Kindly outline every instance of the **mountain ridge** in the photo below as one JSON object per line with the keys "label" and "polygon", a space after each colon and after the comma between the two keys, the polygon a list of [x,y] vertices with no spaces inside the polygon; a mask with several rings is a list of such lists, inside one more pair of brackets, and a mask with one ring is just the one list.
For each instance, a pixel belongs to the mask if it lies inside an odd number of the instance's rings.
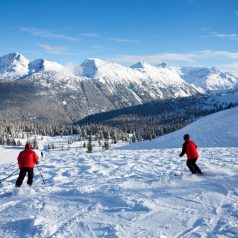
{"label": "mountain ridge", "polygon": [[[221,92],[236,88],[238,83],[238,77],[231,74],[223,72],[214,67],[210,68],[185,66],[181,67],[169,66],[165,63],[154,65],[149,64],[145,62],[138,62],[129,67],[96,58],[89,58],[85,60],[79,65],[75,66],[71,72],[64,66],[56,62],[52,62],[44,59],[39,59],[31,61],[27,59],[22,55],[18,53],[11,53],[0,57],[0,81],[13,81],[22,77],[26,78],[30,75],[34,73],[47,71],[52,72],[56,72],[64,76],[71,76],[92,79],[100,81],[101,83],[116,84],[120,83],[129,84],[131,83],[136,84],[142,84],[146,81],[150,81],[163,87],[171,86],[174,83],[183,84],[192,88],[200,93]],[[182,94],[178,94],[178,96],[185,96],[182,92]]]}
{"label": "mountain ridge", "polygon": [[[48,120],[62,120],[66,122],[75,122],[89,115],[146,103],[158,100],[175,99],[185,97],[194,97],[208,94],[207,90],[189,83],[181,77],[181,69],[173,66],[169,66],[164,63],[160,65],[150,65],[143,62],[138,62],[134,67],[128,67],[118,64],[95,58],[90,58],[84,61],[81,65],[77,65],[74,69],[70,71],[64,66],[56,62],[52,62],[42,59],[31,61],[18,53],[14,53],[0,57],[0,87],[1,93],[0,98],[2,115],[10,115],[19,119],[21,118],[22,113],[15,112],[16,108],[28,115],[23,118],[32,118]],[[237,86],[234,81],[234,87],[225,87],[224,91],[237,90]],[[24,88],[31,88],[32,94],[25,95]],[[28,102],[34,102],[34,107],[27,108]],[[57,107],[61,116],[57,115],[53,107]],[[38,105],[35,98],[39,99]],[[54,113],[48,113],[51,109]],[[45,115],[47,110],[49,117]]]}

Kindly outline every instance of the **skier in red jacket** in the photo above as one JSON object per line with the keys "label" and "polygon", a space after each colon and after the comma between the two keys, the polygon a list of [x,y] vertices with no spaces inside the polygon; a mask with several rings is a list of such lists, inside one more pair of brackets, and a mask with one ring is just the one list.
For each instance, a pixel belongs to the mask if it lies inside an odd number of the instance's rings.
{"label": "skier in red jacket", "polygon": [[32,150],[31,151],[31,146],[28,142],[25,146],[25,150],[21,151],[19,154],[17,159],[20,170],[19,176],[16,182],[16,187],[21,187],[23,181],[25,177],[26,173],[28,173],[28,178],[27,183],[30,187],[31,186],[33,182],[34,168],[34,164],[37,164],[39,160],[39,159],[36,153]]}
{"label": "skier in red jacket", "polygon": [[191,140],[189,134],[185,134],[184,137],[184,141],[185,141],[183,145],[182,151],[179,156],[182,157],[186,152],[187,158],[187,163],[186,163],[192,174],[202,174],[202,173],[200,169],[196,164],[196,162],[199,156],[197,151],[197,147],[195,143]]}

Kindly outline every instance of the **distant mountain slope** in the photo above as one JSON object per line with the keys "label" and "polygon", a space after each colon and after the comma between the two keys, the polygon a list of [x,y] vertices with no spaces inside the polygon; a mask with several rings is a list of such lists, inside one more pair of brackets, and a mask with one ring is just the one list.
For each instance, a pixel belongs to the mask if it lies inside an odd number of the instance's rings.
{"label": "distant mountain slope", "polygon": [[176,100],[172,99],[165,100],[159,101],[155,101],[141,105],[138,105],[102,113],[97,113],[93,115],[90,115],[78,121],[79,125],[84,125],[92,123],[98,124],[99,123],[111,123],[115,124],[117,121],[120,125],[120,118],[125,116],[132,117],[143,117],[150,116],[163,115],[177,113],[187,113],[187,118],[193,117],[191,111],[199,113],[208,110],[218,111],[229,106],[238,105],[238,92],[234,93],[223,94],[215,96],[204,96],[198,97],[180,98]]}
{"label": "distant mountain slope", "polygon": [[180,130],[171,133],[163,136],[155,140],[142,142],[129,145],[122,149],[144,149],[171,148],[180,148],[183,143],[183,134],[190,134],[192,140],[196,142],[198,147],[238,147],[238,107],[234,108],[215,113],[208,116],[204,117],[185,127]]}

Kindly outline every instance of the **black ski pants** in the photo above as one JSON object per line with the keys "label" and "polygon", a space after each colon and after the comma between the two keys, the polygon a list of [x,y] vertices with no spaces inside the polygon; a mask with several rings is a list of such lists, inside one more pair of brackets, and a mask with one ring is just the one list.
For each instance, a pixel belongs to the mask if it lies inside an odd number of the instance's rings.
{"label": "black ski pants", "polygon": [[196,165],[197,158],[193,159],[187,159],[187,163],[186,163],[191,172],[191,173],[196,174],[196,173],[198,174],[202,174],[201,170],[200,169],[197,165],[197,163]]}
{"label": "black ski pants", "polygon": [[21,168],[20,171],[19,176],[16,182],[16,187],[21,187],[23,181],[26,175],[27,172],[28,174],[28,178],[27,183],[30,187],[32,185],[33,181],[34,172],[33,168]]}

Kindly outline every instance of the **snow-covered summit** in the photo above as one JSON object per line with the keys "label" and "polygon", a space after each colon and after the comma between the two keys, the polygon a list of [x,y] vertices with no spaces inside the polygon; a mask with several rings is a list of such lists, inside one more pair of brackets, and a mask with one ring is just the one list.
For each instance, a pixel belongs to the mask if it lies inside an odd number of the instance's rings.
{"label": "snow-covered summit", "polygon": [[102,67],[107,63],[102,60],[95,58],[88,58],[81,63],[79,67],[77,67],[76,73],[77,75],[84,76],[88,78],[94,78],[97,73],[97,72],[101,65]]}
{"label": "snow-covered summit", "polygon": [[145,62],[137,62],[137,63],[132,65],[131,67],[130,65],[130,68],[135,69],[144,69],[148,68],[153,67],[153,66]]}
{"label": "snow-covered summit", "polygon": [[5,81],[12,81],[17,80],[32,74],[42,72],[42,73],[47,72],[51,72],[65,74],[70,74],[66,68],[62,65],[56,62],[46,61],[48,60],[43,59],[39,59],[32,61],[30,61],[22,55],[18,53],[11,53],[0,57],[0,81],[4,82]]}
{"label": "snow-covered summit", "polygon": [[103,83],[110,83],[108,84],[115,83],[122,83],[139,82],[138,79],[140,78],[144,78],[142,74],[130,68],[111,62],[95,58],[89,58],[84,61],[80,66],[77,71],[77,75],[93,79],[97,79],[99,81]]}
{"label": "snow-covered summit", "polygon": [[181,70],[181,76],[184,80],[190,84],[192,84],[199,88],[201,88],[207,91],[212,92],[222,92],[226,90],[230,90],[236,86],[238,82],[238,78],[231,74],[222,72],[218,69],[214,67],[210,68],[198,67],[182,67]]}
{"label": "snow-covered summit", "polygon": [[61,65],[56,62],[53,62],[42,59],[38,59],[31,62],[30,61],[29,68],[32,73],[34,72],[45,71],[62,72],[64,71],[64,66]]}
{"label": "snow-covered summit", "polygon": [[96,58],[90,58],[85,60],[84,60],[82,64],[80,66],[81,72],[80,70],[81,75],[86,77],[91,78],[99,77],[109,75],[115,75],[116,71],[118,73],[122,73],[123,70],[128,71],[126,70],[130,70],[130,69],[121,65],[107,61]]}
{"label": "snow-covered summit", "polygon": [[29,66],[29,60],[27,59],[22,55],[18,53],[11,53],[0,57],[0,80],[4,80],[9,81],[14,80],[27,74],[29,71],[28,64]]}
{"label": "snow-covered summit", "polygon": [[165,62],[163,62],[161,63],[156,65],[156,67],[160,67],[164,68],[168,66]]}
{"label": "snow-covered summit", "polygon": [[130,66],[131,68],[136,69],[140,69],[155,68],[165,68],[169,66],[164,62],[160,63],[161,64],[152,65],[145,62],[140,61],[138,62],[137,63]]}
{"label": "snow-covered summit", "polygon": [[18,53],[12,53],[5,55],[1,57],[0,58],[0,73],[11,72],[23,72],[23,71],[27,72],[29,61],[22,55]]}

